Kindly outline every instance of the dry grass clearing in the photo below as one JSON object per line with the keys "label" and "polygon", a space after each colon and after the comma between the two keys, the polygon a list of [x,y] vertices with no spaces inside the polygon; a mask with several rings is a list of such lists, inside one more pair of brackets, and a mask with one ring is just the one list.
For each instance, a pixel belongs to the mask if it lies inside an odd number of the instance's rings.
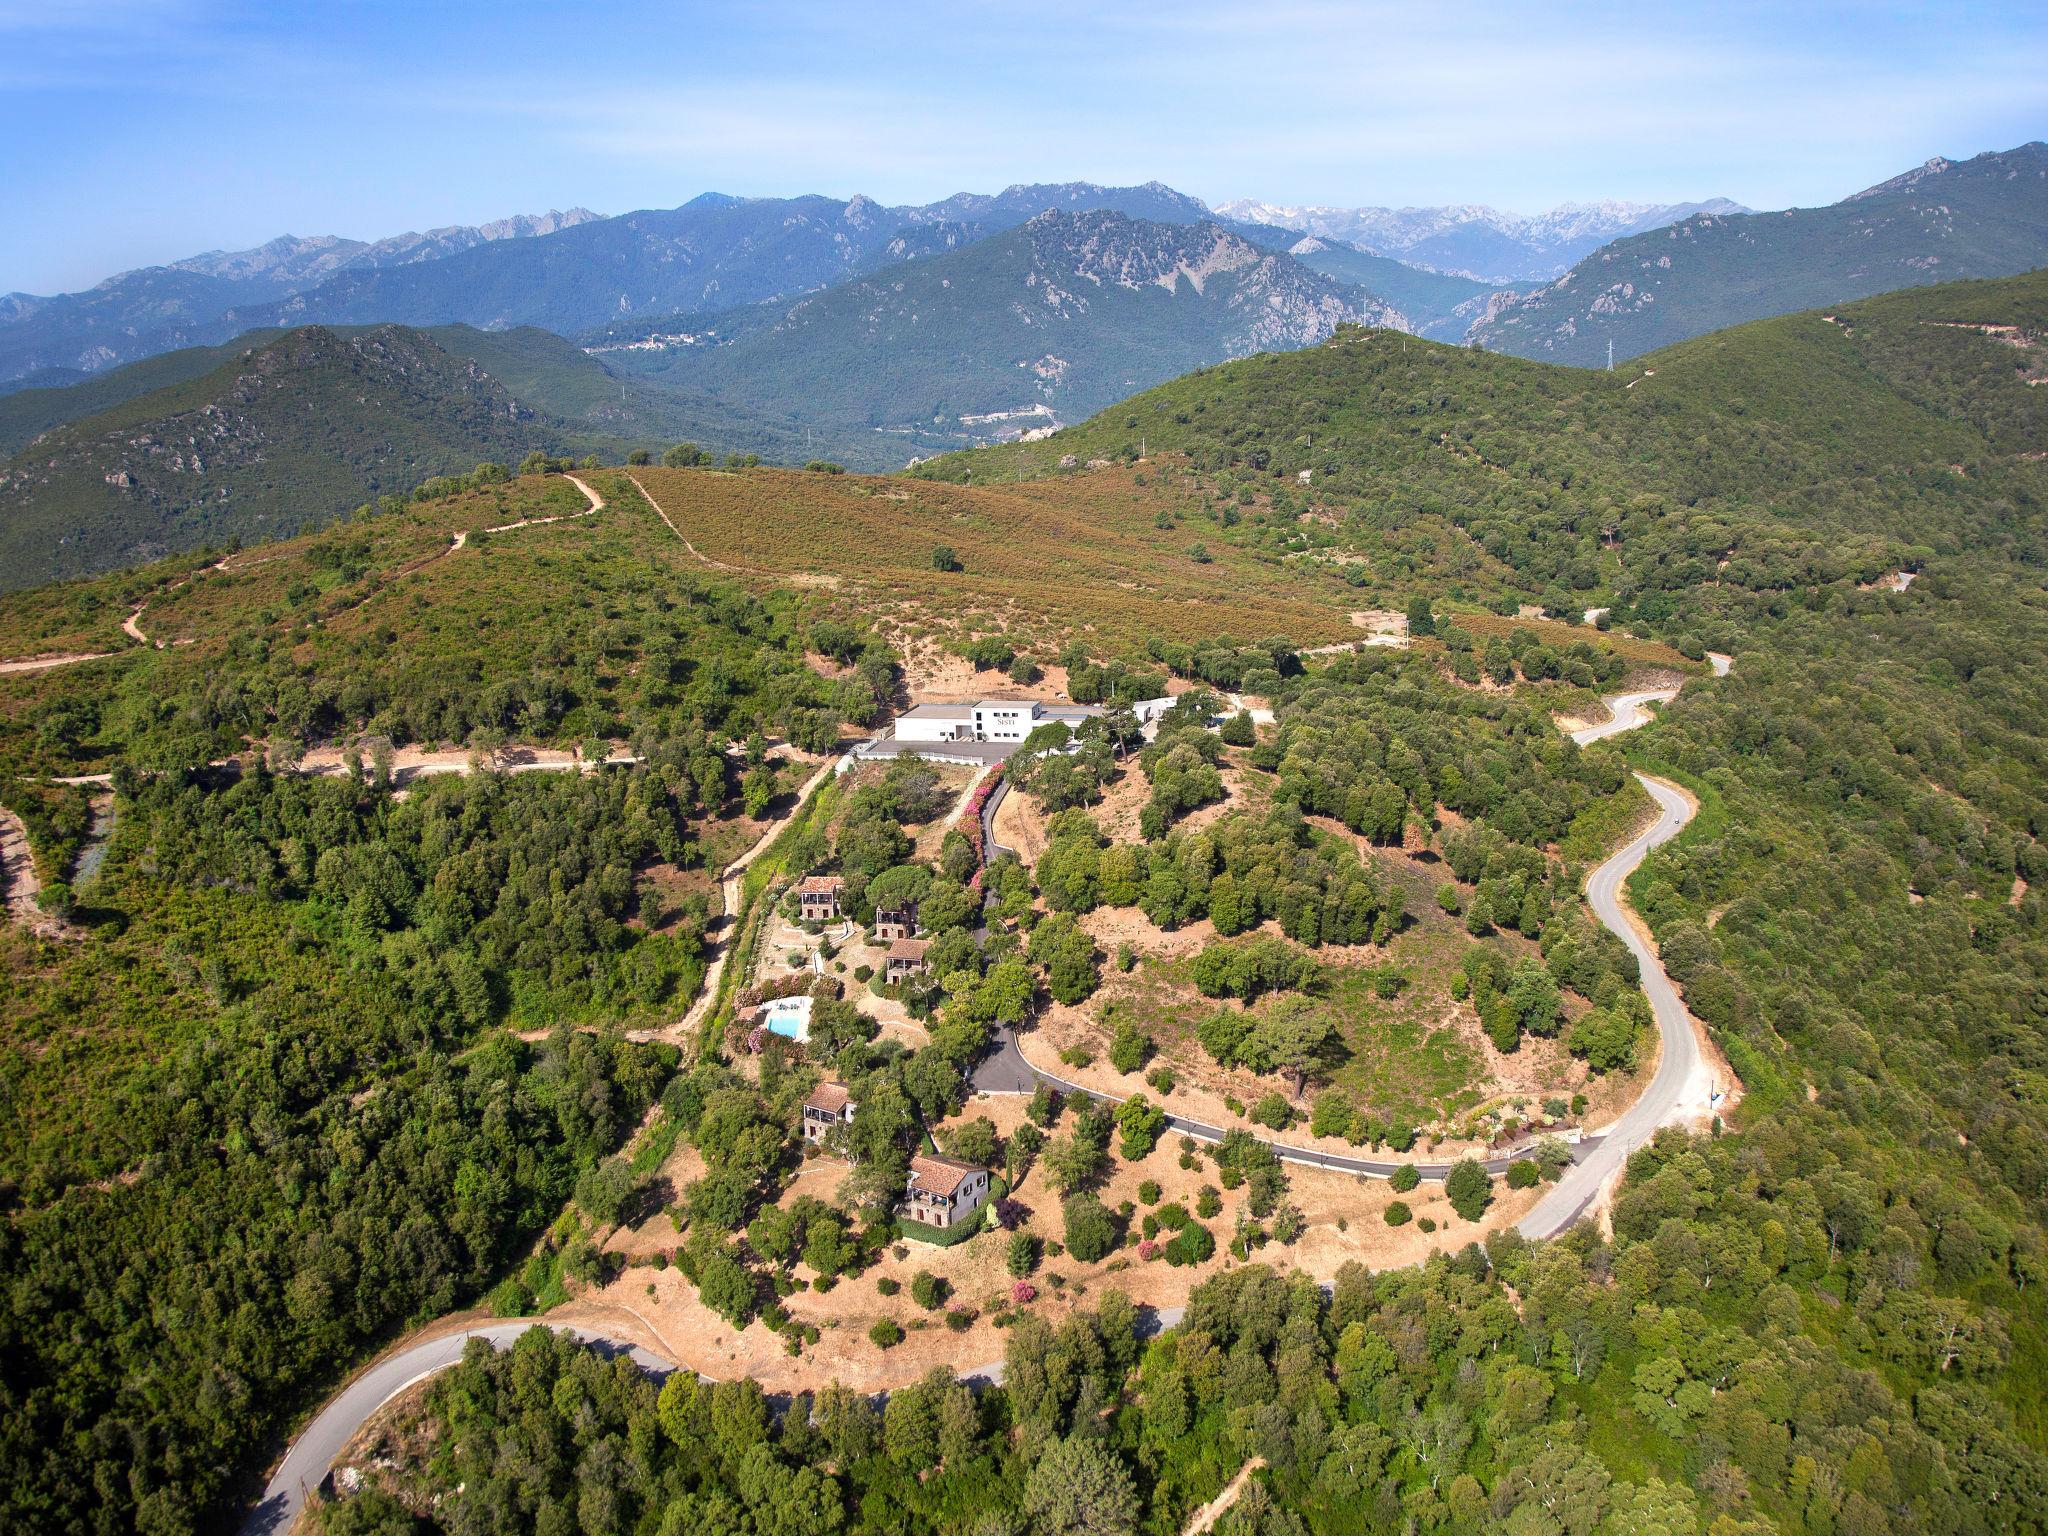
{"label": "dry grass clearing", "polygon": [[[1002,1359],[1007,1334],[993,1322],[1003,1312],[1032,1311],[1054,1322],[1112,1286],[1146,1306],[1180,1306],[1196,1283],[1236,1263],[1227,1250],[1248,1190],[1225,1191],[1205,1152],[1183,1169],[1178,1138],[1168,1137],[1135,1164],[1118,1159],[1098,1195],[1111,1209],[1132,1202],[1132,1238],[1148,1206],[1139,1203],[1141,1183],[1156,1181],[1164,1201],[1179,1201],[1192,1211],[1204,1185],[1218,1190],[1221,1212],[1203,1222],[1217,1239],[1216,1254],[1204,1265],[1179,1268],[1139,1257],[1134,1241],[1091,1264],[1048,1256],[1031,1279],[1038,1296],[1021,1307],[1011,1301],[1013,1280],[1005,1268],[1007,1237],[987,1232],[949,1249],[898,1243],[867,1271],[826,1291],[798,1290],[783,1302],[793,1317],[821,1328],[820,1342],[793,1358],[779,1336],[757,1322],[738,1332],[699,1301],[695,1289],[675,1268],[640,1263],[546,1316],[550,1324],[600,1320],[644,1339],[694,1369],[719,1377],[749,1376],[770,1392],[810,1389],[829,1379],[869,1391],[913,1381],[935,1366],[968,1372]],[[1296,1265],[1322,1280],[1353,1259],[1380,1269],[1419,1262],[1435,1250],[1452,1251],[1520,1217],[1540,1192],[1497,1189],[1495,1202],[1478,1224],[1461,1221],[1450,1209],[1440,1186],[1425,1185],[1400,1198],[1439,1229],[1424,1233],[1418,1221],[1389,1228],[1382,1213],[1395,1197],[1385,1183],[1317,1169],[1289,1167],[1290,1199],[1304,1214],[1305,1230],[1293,1245],[1267,1244],[1253,1261]],[[1035,1165],[1014,1194],[1032,1212],[1024,1228],[1050,1243],[1064,1236],[1059,1197]],[[606,1247],[642,1261],[673,1250],[681,1241],[668,1217],[658,1211],[636,1228],[614,1232]],[[974,1312],[973,1325],[957,1334],[911,1300],[910,1281],[921,1270],[948,1280],[953,1291],[949,1306]],[[846,1165],[823,1156],[809,1161],[782,1198],[832,1199]],[[987,1117],[1005,1138],[1022,1121],[1024,1102],[1018,1098],[977,1098],[957,1118]],[[905,1342],[885,1352],[869,1340],[868,1329],[885,1317],[907,1329]],[[695,1169],[680,1153],[670,1171],[679,1186]],[[876,1283],[886,1277],[902,1287],[894,1296],[883,1296]]]}
{"label": "dry grass clearing", "polygon": [[[1355,638],[1346,588],[1337,580],[1240,549],[1217,536],[1208,540],[1209,564],[1188,554],[1209,526],[1196,521],[1160,528],[1161,514],[1185,513],[1187,500],[1173,487],[1120,468],[1026,485],[966,487],[928,481],[762,469],[731,476],[691,470],[642,470],[646,485],[702,557],[767,584],[829,574],[862,588],[862,600],[905,601],[950,625],[964,619],[1045,640],[1090,634],[1109,646],[1135,648],[1155,634],[1190,639],[1226,633],[1249,638],[1278,633],[1305,645]],[[932,550],[951,547],[964,570],[944,573],[933,568]]]}
{"label": "dry grass clearing", "polygon": [[1541,617],[1509,617],[1487,612],[1457,610],[1438,615],[1485,641],[1496,636],[1504,640],[1517,629],[1532,631],[1542,644],[1561,650],[1581,641],[1619,656],[1635,668],[1667,670],[1675,674],[1704,673],[1707,664],[1689,660],[1671,646],[1659,641],[1638,638],[1616,630],[1602,632],[1595,628]]}

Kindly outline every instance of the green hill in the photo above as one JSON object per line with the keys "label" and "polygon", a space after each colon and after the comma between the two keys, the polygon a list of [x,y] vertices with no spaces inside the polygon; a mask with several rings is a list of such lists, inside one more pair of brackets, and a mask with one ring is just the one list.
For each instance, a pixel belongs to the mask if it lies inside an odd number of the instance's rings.
{"label": "green hill", "polygon": [[1491,350],[1585,366],[1605,364],[1609,341],[1618,360],[1743,321],[1851,300],[1912,285],[2013,274],[2048,264],[2048,144],[2036,142],[1962,162],[1931,160],[1926,165],[1830,206],[1765,213],[1699,215],[1669,227],[1612,243],[1586,258],[1563,277],[1475,326],[1471,339]]}
{"label": "green hill", "polygon": [[[1610,374],[1561,368],[1350,327],[1307,351],[1246,359],[1176,380],[1044,440],[935,459],[917,473],[978,482],[1066,474],[1089,460],[1180,454],[1226,494],[1278,486],[1287,506],[1335,505],[1384,528],[1425,516],[1447,517],[1520,575],[1524,595],[1563,613],[1652,587],[1684,588],[1719,565],[1724,579],[1775,589],[1858,571],[1867,580],[1922,545],[1957,553],[1996,538],[2036,552],[2048,547],[2048,527],[2014,515],[2013,497],[2038,494],[2039,463],[2023,456],[2048,444],[2048,396],[2027,381],[2043,376],[2048,272],[1896,293],[1818,313],[1764,320],[1682,343]],[[1285,544],[1299,532],[1245,520],[1227,536]]]}
{"label": "green hill", "polygon": [[319,524],[379,494],[404,493],[428,476],[464,471],[481,459],[516,460],[531,451],[622,454],[627,447],[691,439],[721,451],[794,458],[803,450],[802,429],[666,384],[619,376],[563,338],[530,328],[491,333],[455,326],[423,331],[388,327],[254,332],[229,345],[164,354],[56,391],[26,390],[0,400],[0,448],[21,451],[0,468],[0,586],[11,588],[136,562],[202,544],[281,537]]}
{"label": "green hill", "polygon": [[[475,1305],[501,1317],[645,1301],[657,1337],[716,1374],[739,1342],[815,1398],[815,1412],[770,1413],[757,1380],[669,1387],[541,1333],[397,1406],[322,1520],[339,1530],[1180,1530],[1257,1455],[1232,1532],[2013,1536],[2047,1527],[2048,998],[2048,273],[1899,292],[1693,338],[1610,376],[1346,327],[1321,345],[1206,367],[1042,441],[945,456],[918,478],[696,468],[597,472],[600,516],[555,475],[455,488],[220,564],[200,556],[0,597],[0,656],[111,648],[138,603],[157,646],[0,679],[0,792],[71,907],[63,939],[0,928],[0,1359],[0,1524],[11,1530],[226,1530],[285,1435],[400,1332]],[[1241,1025],[1341,1006],[1385,1024],[1429,994],[1428,923],[1459,946],[1444,1022],[1530,1066],[1537,1036],[1640,1039],[1633,961],[1574,900],[1592,859],[1627,836],[1633,767],[1682,784],[1698,815],[1631,878],[1627,895],[1712,1046],[1714,1102],[1634,1151],[1607,1210],[1542,1243],[1512,1228],[1564,1147],[1396,1192],[1270,1158],[1247,1137],[1348,1134],[1389,1158],[1436,1153],[1436,1129],[1360,1115],[1401,1064],[1319,1060],[1299,1105],[1278,1094],[1218,1146],[1133,1148],[1130,1125],[1071,1102],[1042,1158],[1013,1159],[1023,1231],[895,1260],[886,1213],[898,1183],[810,1183],[790,1132],[816,1073],[849,1085],[880,1164],[984,1130],[965,1072],[998,1017],[1070,968],[1100,993],[1067,1006],[1144,1040],[1164,1102],[1186,1114]],[[994,625],[1077,696],[1200,683],[1260,693],[1273,713],[1226,742],[1177,710],[1123,766],[1090,726],[1072,767],[1122,774],[1097,801],[1080,778],[1035,869],[996,859],[970,900],[971,842],[947,839],[923,910],[951,957],[916,1045],[851,1026],[751,1058],[726,1030],[676,1033],[718,934],[742,941],[790,875],[837,867],[872,896],[942,823],[921,775],[832,774],[798,815],[787,794],[842,737]],[[507,411],[497,377],[412,332],[294,332],[268,420],[418,396]],[[1184,1010],[1172,978],[1229,904],[1371,988]],[[1726,676],[1698,665],[1644,729],[1581,750],[1550,716],[1589,709],[1611,661],[1671,668],[1669,646],[1731,653]],[[917,1376],[924,1268],[951,1284],[950,1358],[1007,1363],[986,1391]],[[1413,645],[1332,650],[1284,627],[1381,603],[1412,614]],[[1128,786],[1178,800],[1208,769],[1238,805],[1133,843]],[[103,863],[64,883],[99,806],[48,776],[106,770],[116,815]],[[482,771],[393,783],[381,747],[464,742]],[[1626,1098],[1612,1075],[1504,1096],[1485,1118],[1511,1138],[1577,1087]],[[636,755],[592,773],[497,772],[528,746]],[[718,926],[714,874],[772,824],[787,819]],[[1130,1284],[1186,1316],[1151,1344],[1134,1338]],[[369,766],[307,777],[302,749],[353,742]],[[1604,635],[1518,613],[1533,598],[1560,612],[1610,605]],[[1048,1177],[1078,1152],[1102,1191],[1068,1198]],[[1139,1209],[1149,1173],[1206,1191]],[[1355,899],[1399,871],[1409,914]],[[1048,1289],[991,1278],[1015,1252]],[[1373,871],[1347,895],[1315,871]],[[776,735],[808,761],[760,762]]]}
{"label": "green hill", "polygon": [[817,426],[835,453],[864,468],[899,464],[910,455],[993,439],[1080,416],[1162,378],[1230,356],[1314,343],[1343,321],[1391,322],[1399,317],[1370,296],[1216,226],[1156,223],[1098,211],[1042,214],[1022,226],[944,255],[889,267],[786,306],[768,306],[707,322],[662,322],[619,330],[603,346],[653,336],[653,346],[607,354],[624,367]]}

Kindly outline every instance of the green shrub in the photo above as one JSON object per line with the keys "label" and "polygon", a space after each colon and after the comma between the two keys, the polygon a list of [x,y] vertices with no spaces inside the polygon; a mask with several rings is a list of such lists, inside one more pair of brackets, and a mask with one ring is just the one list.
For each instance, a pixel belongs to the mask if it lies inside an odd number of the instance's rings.
{"label": "green shrub", "polygon": [[1080,1262],[1091,1263],[1107,1256],[1115,1247],[1119,1239],[1117,1219],[1098,1198],[1088,1192],[1068,1196],[1062,1206],[1066,1250]]}
{"label": "green shrub", "polygon": [[1389,1180],[1390,1188],[1397,1193],[1405,1193],[1416,1188],[1420,1181],[1419,1171],[1413,1164],[1405,1163],[1396,1168]]}
{"label": "green shrub", "polygon": [[1491,1179],[1481,1162],[1466,1157],[1454,1165],[1446,1179],[1446,1194],[1453,1208],[1460,1217],[1468,1221],[1476,1221],[1482,1216],[1492,1198]]}
{"label": "green shrub", "polygon": [[1383,1213],[1386,1224],[1397,1227],[1408,1223],[1412,1217],[1412,1212],[1408,1204],[1400,1200],[1389,1202]]}
{"label": "green shrub", "polygon": [[1109,1051],[1110,1062],[1119,1073],[1130,1074],[1140,1070],[1153,1051],[1154,1045],[1150,1035],[1132,1022],[1126,1020],[1117,1025]]}
{"label": "green shrub", "polygon": [[1526,1189],[1538,1183],[1540,1178],[1540,1169],[1535,1161],[1528,1159],[1518,1159],[1510,1163],[1506,1175],[1506,1181],[1510,1189]]}
{"label": "green shrub", "polygon": [[1310,1119],[1310,1134],[1320,1137],[1350,1137],[1355,1125],[1356,1111],[1350,1099],[1340,1092],[1330,1091],[1319,1095],[1314,1102]]}
{"label": "green shrub", "polygon": [[1168,1263],[1175,1266],[1197,1265],[1207,1261],[1215,1252],[1215,1239],[1208,1229],[1199,1223],[1189,1221],[1165,1246],[1161,1253]]}
{"label": "green shrub", "polygon": [[1288,1100],[1276,1091],[1263,1096],[1253,1108],[1251,1118],[1257,1123],[1277,1132],[1284,1130],[1292,1123],[1294,1112]]}
{"label": "green shrub", "polygon": [[904,1335],[902,1328],[893,1320],[885,1318],[877,1321],[870,1329],[868,1335],[871,1341],[880,1349],[887,1350],[902,1342]]}

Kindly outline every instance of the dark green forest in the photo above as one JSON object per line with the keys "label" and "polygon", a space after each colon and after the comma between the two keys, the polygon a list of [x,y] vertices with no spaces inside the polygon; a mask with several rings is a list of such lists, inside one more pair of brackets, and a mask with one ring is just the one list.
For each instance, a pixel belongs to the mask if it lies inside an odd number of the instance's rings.
{"label": "dark green forest", "polygon": [[[1897,294],[1696,339],[1608,377],[1367,333],[1193,374],[1042,442],[937,461],[955,479],[1063,474],[1062,457],[1137,458],[1186,485],[1186,524],[1284,563],[1354,559],[1377,596],[1433,599],[1454,633],[1404,653],[1306,662],[1281,645],[1260,677],[1280,718],[1250,750],[1292,803],[1377,838],[1442,805],[1474,823],[1452,853],[1563,982],[1599,991],[1613,956],[1589,945],[1543,852],[1617,784],[1622,760],[1684,782],[1701,813],[1630,885],[1670,970],[1743,1079],[1740,1111],[1700,1136],[1668,1131],[1633,1156],[1611,1220],[1535,1246],[1505,1232],[1399,1273],[1340,1272],[1331,1288],[1246,1262],[1200,1288],[1179,1328],[1141,1339],[1142,1312],[1108,1289],[1058,1325],[1021,1317],[997,1389],[931,1379],[878,1405],[831,1387],[774,1413],[750,1384],[665,1383],[547,1337],[470,1360],[429,1389],[381,1479],[322,1513],[335,1532],[1168,1532],[1260,1458],[1219,1532],[1597,1536],[2029,1532],[2048,1526],[2048,1239],[2048,583],[2044,277]],[[795,603],[661,585],[607,613],[562,612],[567,685],[482,707],[492,685],[537,682],[498,636],[479,640],[471,685],[445,690],[364,640],[268,644],[255,623],[207,679],[160,652],[108,684],[35,682],[6,739],[11,764],[119,762],[120,827],[80,945],[9,937],[0,1105],[11,1123],[0,1247],[0,1524],[51,1531],[215,1529],[275,1436],[378,1341],[501,1280],[675,1072],[673,1052],[563,1031],[521,1042],[504,1024],[623,1020],[695,986],[694,913],[644,914],[631,870],[690,859],[700,820],[738,786],[694,773],[705,743],[774,725],[790,685],[818,719],[875,705],[887,661],[852,632],[824,635],[870,673],[826,681],[799,661],[817,626]],[[311,739],[346,722],[434,733],[613,721],[680,744],[632,769],[426,783],[399,802],[375,772],[323,781],[196,769],[219,743],[288,717]],[[1598,686],[1605,653],[1489,643],[1521,601],[1736,661],[1727,678],[1694,677],[1652,726],[1591,752],[1574,749],[1521,695],[1483,691],[1478,671]],[[1274,915],[1301,945],[1378,922],[1384,898],[1282,811],[1199,834],[1232,884],[1227,922]],[[1213,918],[1217,887],[1177,881],[1207,766],[1191,739],[1141,760],[1159,807],[1143,870],[1104,857],[1077,817],[1036,876],[1055,909],[1120,898]],[[831,852],[884,880],[902,857],[879,813]],[[731,657],[713,673],[692,649],[647,681],[671,624]],[[75,807],[41,811],[46,840],[76,835]],[[185,690],[152,716],[148,678]]]}

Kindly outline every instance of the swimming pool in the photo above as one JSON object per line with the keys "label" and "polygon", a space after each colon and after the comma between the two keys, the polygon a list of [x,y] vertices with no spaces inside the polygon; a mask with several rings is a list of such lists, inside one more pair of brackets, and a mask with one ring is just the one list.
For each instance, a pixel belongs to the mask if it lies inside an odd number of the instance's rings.
{"label": "swimming pool", "polygon": [[813,1000],[811,996],[804,994],[769,1000],[762,1005],[761,1022],[771,1032],[800,1043],[808,1039]]}

